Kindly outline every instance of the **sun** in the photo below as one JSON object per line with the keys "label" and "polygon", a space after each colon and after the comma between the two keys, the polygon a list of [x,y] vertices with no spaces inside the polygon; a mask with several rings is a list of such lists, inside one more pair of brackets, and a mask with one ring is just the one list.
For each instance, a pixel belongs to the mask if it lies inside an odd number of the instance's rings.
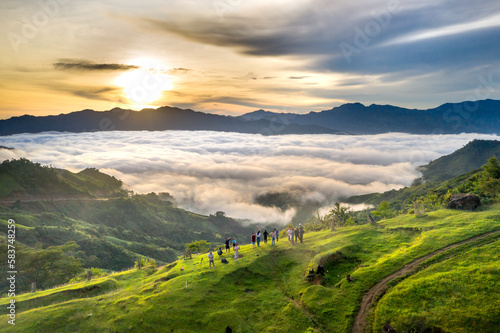
{"label": "sun", "polygon": [[131,63],[137,66],[138,68],[132,71],[124,73],[115,80],[115,84],[123,88],[126,95],[131,102],[136,105],[146,105],[152,103],[162,97],[162,92],[168,90],[172,89],[172,80],[170,76],[166,74],[167,70],[165,67],[157,64],[143,61],[132,61]]}

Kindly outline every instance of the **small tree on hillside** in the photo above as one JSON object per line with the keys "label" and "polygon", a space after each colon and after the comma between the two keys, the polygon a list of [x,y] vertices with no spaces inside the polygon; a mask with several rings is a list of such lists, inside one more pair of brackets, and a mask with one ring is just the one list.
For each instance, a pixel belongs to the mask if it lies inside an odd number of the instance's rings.
{"label": "small tree on hillside", "polygon": [[186,244],[186,248],[191,250],[191,253],[197,253],[206,252],[210,247],[211,243],[206,241],[207,240],[199,240],[197,241],[196,241],[189,243]]}
{"label": "small tree on hillside", "polygon": [[390,208],[390,203],[386,201],[382,201],[375,211],[371,212],[374,213],[372,214],[380,218],[387,218],[392,216],[394,214],[393,213]]}
{"label": "small tree on hillside", "polygon": [[500,177],[500,162],[495,157],[491,157],[493,158],[490,158],[484,168],[487,175],[488,176],[495,179],[499,179]]}
{"label": "small tree on hillside", "polygon": [[226,217],[226,216],[225,212],[221,211],[217,211],[215,214],[216,217],[221,218]]}
{"label": "small tree on hillside", "polygon": [[335,203],[334,208],[332,208],[326,216],[326,219],[330,222],[331,230],[331,231],[335,230],[336,225],[337,226],[344,226],[350,217],[351,211],[349,206],[343,206],[338,203]]}
{"label": "small tree on hillside", "polygon": [[326,216],[322,216],[318,213],[320,212],[315,212],[315,214],[307,220],[307,229],[310,231],[317,231],[325,229],[329,227],[330,225],[329,221],[326,218]]}

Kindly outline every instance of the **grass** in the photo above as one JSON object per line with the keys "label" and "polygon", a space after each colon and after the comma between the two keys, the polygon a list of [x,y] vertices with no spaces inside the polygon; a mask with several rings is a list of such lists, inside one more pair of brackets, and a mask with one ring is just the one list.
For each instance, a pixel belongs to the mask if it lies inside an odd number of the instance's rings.
{"label": "grass", "polygon": [[450,259],[437,263],[405,280],[396,286],[381,299],[375,313],[374,332],[379,331],[384,324],[388,322],[399,332],[409,331],[421,327],[432,326],[441,328],[446,331],[459,333],[474,332],[498,332],[500,324],[500,240],[493,243],[471,249]]}
{"label": "grass", "polygon": [[[426,217],[418,218],[408,215],[381,222],[375,226],[368,225],[340,228],[334,232],[326,231],[305,234],[303,243],[292,246],[282,237],[275,247],[269,242],[254,250],[250,245],[242,246],[240,253],[244,256],[236,262],[230,253],[222,255],[230,262],[223,265],[216,253],[216,269],[208,270],[206,254],[198,255],[154,271],[148,269],[127,271],[91,281],[35,293],[21,295],[16,298],[18,304],[16,326],[24,332],[128,332],[223,332],[228,325],[236,332],[349,332],[363,294],[378,281],[417,258],[443,247],[500,228],[500,205],[481,212],[466,212],[443,210],[429,213]],[[438,325],[451,332],[468,318],[466,313],[473,313],[477,327],[489,327],[495,323],[493,314],[498,312],[498,284],[490,283],[488,289],[480,285],[486,281],[478,277],[498,278],[498,242],[477,249],[469,248],[467,252],[441,262],[433,263],[416,275],[403,281],[381,300],[375,311],[374,332],[380,332],[380,325],[389,320],[404,324],[409,314],[396,312],[395,300],[410,309],[404,302],[408,293],[414,293],[415,300],[429,285],[442,290],[428,295],[437,295],[435,302],[427,302],[421,313],[415,301],[410,312],[426,318],[434,309],[449,310],[462,319],[454,319]],[[450,280],[455,279],[474,284],[473,294],[459,302],[451,302],[456,295],[442,283],[442,273]],[[308,283],[306,276],[308,270],[315,267],[320,263],[324,264],[327,271],[323,284]],[[103,284],[96,295],[81,292],[94,284]],[[0,332],[15,332],[5,320],[0,323]],[[489,301],[492,307],[477,306],[474,313],[468,309]],[[348,273],[354,277],[354,282],[348,283],[345,278]],[[469,267],[468,263],[480,258],[475,267]],[[8,299],[2,298],[0,305],[6,304]],[[474,273],[475,278],[467,280]]]}

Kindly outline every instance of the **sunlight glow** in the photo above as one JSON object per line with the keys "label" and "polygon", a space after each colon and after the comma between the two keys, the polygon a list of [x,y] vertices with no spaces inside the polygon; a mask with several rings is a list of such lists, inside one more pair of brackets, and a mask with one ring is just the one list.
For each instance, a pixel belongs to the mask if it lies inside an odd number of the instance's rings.
{"label": "sunlight glow", "polygon": [[141,59],[139,60],[131,61],[131,63],[140,67],[139,69],[124,73],[115,80],[115,84],[124,88],[124,91],[130,101],[136,105],[146,105],[157,100],[162,96],[162,92],[168,90],[172,89],[172,80],[170,76],[166,74],[167,69],[163,66],[151,61]]}

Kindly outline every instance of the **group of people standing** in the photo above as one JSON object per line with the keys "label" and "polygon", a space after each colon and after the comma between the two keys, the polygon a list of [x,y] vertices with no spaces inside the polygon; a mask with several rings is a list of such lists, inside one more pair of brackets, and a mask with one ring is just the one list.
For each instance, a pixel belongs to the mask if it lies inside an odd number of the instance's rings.
{"label": "group of people standing", "polygon": [[[275,228],[269,233],[266,228],[262,234],[260,227],[257,227],[257,232],[252,233],[251,238],[252,247],[254,250],[256,246],[260,248],[261,238],[263,238],[263,242],[267,243],[269,236],[271,239],[271,245],[275,245],[275,244],[279,239],[279,230]],[[300,223],[296,230],[289,226],[286,232],[291,245],[294,245],[294,236],[296,243],[298,239],[302,244],[303,240],[304,229]],[[235,237],[225,237],[225,253],[231,253],[231,246],[234,251],[234,258],[237,262],[239,255],[239,250],[240,248]],[[209,263],[209,269],[213,265],[215,268],[214,259],[214,255],[211,251],[208,255]],[[217,252],[220,257],[223,253],[222,248],[220,246]]]}
{"label": "group of people standing", "polygon": [[303,236],[304,232],[303,227],[300,223],[299,226],[294,229],[292,227],[288,227],[286,231],[288,236],[288,239],[290,243],[292,246],[299,241],[300,241],[301,245],[303,242]]}
{"label": "group of people standing", "polygon": [[279,232],[275,227],[271,233],[267,232],[266,228],[262,234],[260,229],[259,227],[256,233],[252,233],[251,237],[251,241],[253,249],[255,249],[255,245],[257,245],[257,247],[260,247],[261,237],[262,235],[264,243],[267,243],[269,237],[271,237],[271,245],[275,245],[275,241],[278,241],[279,233]]}

